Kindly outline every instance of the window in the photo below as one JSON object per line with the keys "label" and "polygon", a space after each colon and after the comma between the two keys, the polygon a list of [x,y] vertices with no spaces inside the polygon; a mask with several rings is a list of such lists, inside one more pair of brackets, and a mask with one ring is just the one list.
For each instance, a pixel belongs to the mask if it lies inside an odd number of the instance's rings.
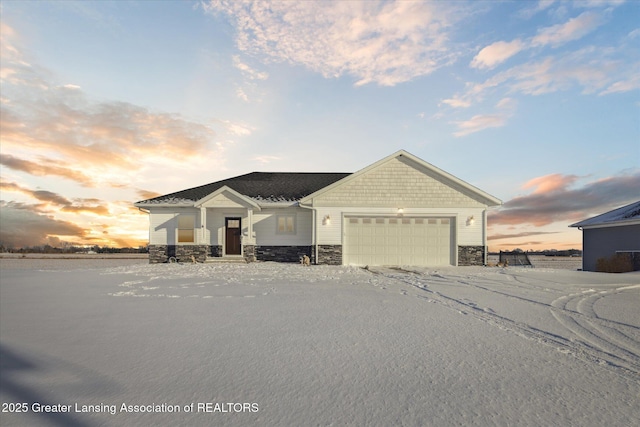
{"label": "window", "polygon": [[178,215],[178,243],[195,243],[195,215]]}
{"label": "window", "polygon": [[277,234],[295,234],[295,215],[278,215],[277,218]]}

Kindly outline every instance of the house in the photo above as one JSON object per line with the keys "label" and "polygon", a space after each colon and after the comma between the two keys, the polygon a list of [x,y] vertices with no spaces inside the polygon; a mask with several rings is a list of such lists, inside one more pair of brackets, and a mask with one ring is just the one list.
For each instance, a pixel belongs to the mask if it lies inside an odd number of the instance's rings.
{"label": "house", "polygon": [[583,231],[583,271],[596,271],[597,259],[602,258],[608,258],[618,253],[630,253],[637,265],[640,252],[640,200],[633,203],[580,222],[570,225],[570,227],[576,227]]}
{"label": "house", "polygon": [[405,151],[401,150],[355,173],[269,173],[255,172],[138,202],[134,205],[149,213],[149,250],[151,263],[165,262],[171,258],[188,261],[193,257],[200,262],[213,258],[234,258],[265,261],[298,262],[303,255],[309,256],[312,263],[342,265],[484,265],[487,254],[487,209],[501,204],[500,200]]}

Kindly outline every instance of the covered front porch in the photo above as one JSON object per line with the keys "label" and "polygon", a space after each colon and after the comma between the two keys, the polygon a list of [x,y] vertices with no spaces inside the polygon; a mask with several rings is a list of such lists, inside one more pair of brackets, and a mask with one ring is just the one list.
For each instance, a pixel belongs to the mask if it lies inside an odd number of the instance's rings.
{"label": "covered front porch", "polygon": [[200,231],[196,239],[196,245],[208,247],[205,259],[198,259],[199,263],[211,258],[241,258],[249,262],[255,261],[255,254],[256,236],[253,228],[254,220],[254,211],[260,211],[260,207],[255,201],[242,195],[227,187],[223,187],[199,202],[195,207],[200,210]]}

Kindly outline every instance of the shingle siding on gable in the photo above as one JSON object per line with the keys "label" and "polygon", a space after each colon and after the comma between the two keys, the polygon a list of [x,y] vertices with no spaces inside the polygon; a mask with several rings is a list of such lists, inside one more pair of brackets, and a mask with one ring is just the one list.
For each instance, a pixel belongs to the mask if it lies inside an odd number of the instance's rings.
{"label": "shingle siding on gable", "polygon": [[213,208],[217,207],[230,208],[228,207],[235,208],[244,208],[245,206],[236,200],[224,194],[218,194],[218,195],[209,200],[202,205],[202,207],[209,207]]}
{"label": "shingle siding on gable", "polygon": [[400,159],[396,158],[374,169],[319,196],[314,199],[314,206],[325,206],[364,207],[368,206],[389,207],[404,207],[408,206],[428,208],[467,207],[485,207],[482,203],[465,194],[463,189],[458,187],[453,183],[444,182],[436,178],[434,174],[427,170],[419,170],[415,167],[406,163]]}

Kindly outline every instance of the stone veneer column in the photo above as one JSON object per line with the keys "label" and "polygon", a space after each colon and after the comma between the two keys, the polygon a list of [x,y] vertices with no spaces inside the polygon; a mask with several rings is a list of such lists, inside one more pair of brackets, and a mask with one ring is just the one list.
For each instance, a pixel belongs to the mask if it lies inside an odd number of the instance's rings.
{"label": "stone veneer column", "polygon": [[244,245],[243,248],[243,254],[244,258],[248,263],[257,261],[256,260],[256,249],[255,245]]}
{"label": "stone veneer column", "polygon": [[342,245],[318,245],[317,263],[319,264],[338,265],[342,265]]}
{"label": "stone veneer column", "polygon": [[484,265],[486,246],[458,246],[458,266],[471,266]]}

